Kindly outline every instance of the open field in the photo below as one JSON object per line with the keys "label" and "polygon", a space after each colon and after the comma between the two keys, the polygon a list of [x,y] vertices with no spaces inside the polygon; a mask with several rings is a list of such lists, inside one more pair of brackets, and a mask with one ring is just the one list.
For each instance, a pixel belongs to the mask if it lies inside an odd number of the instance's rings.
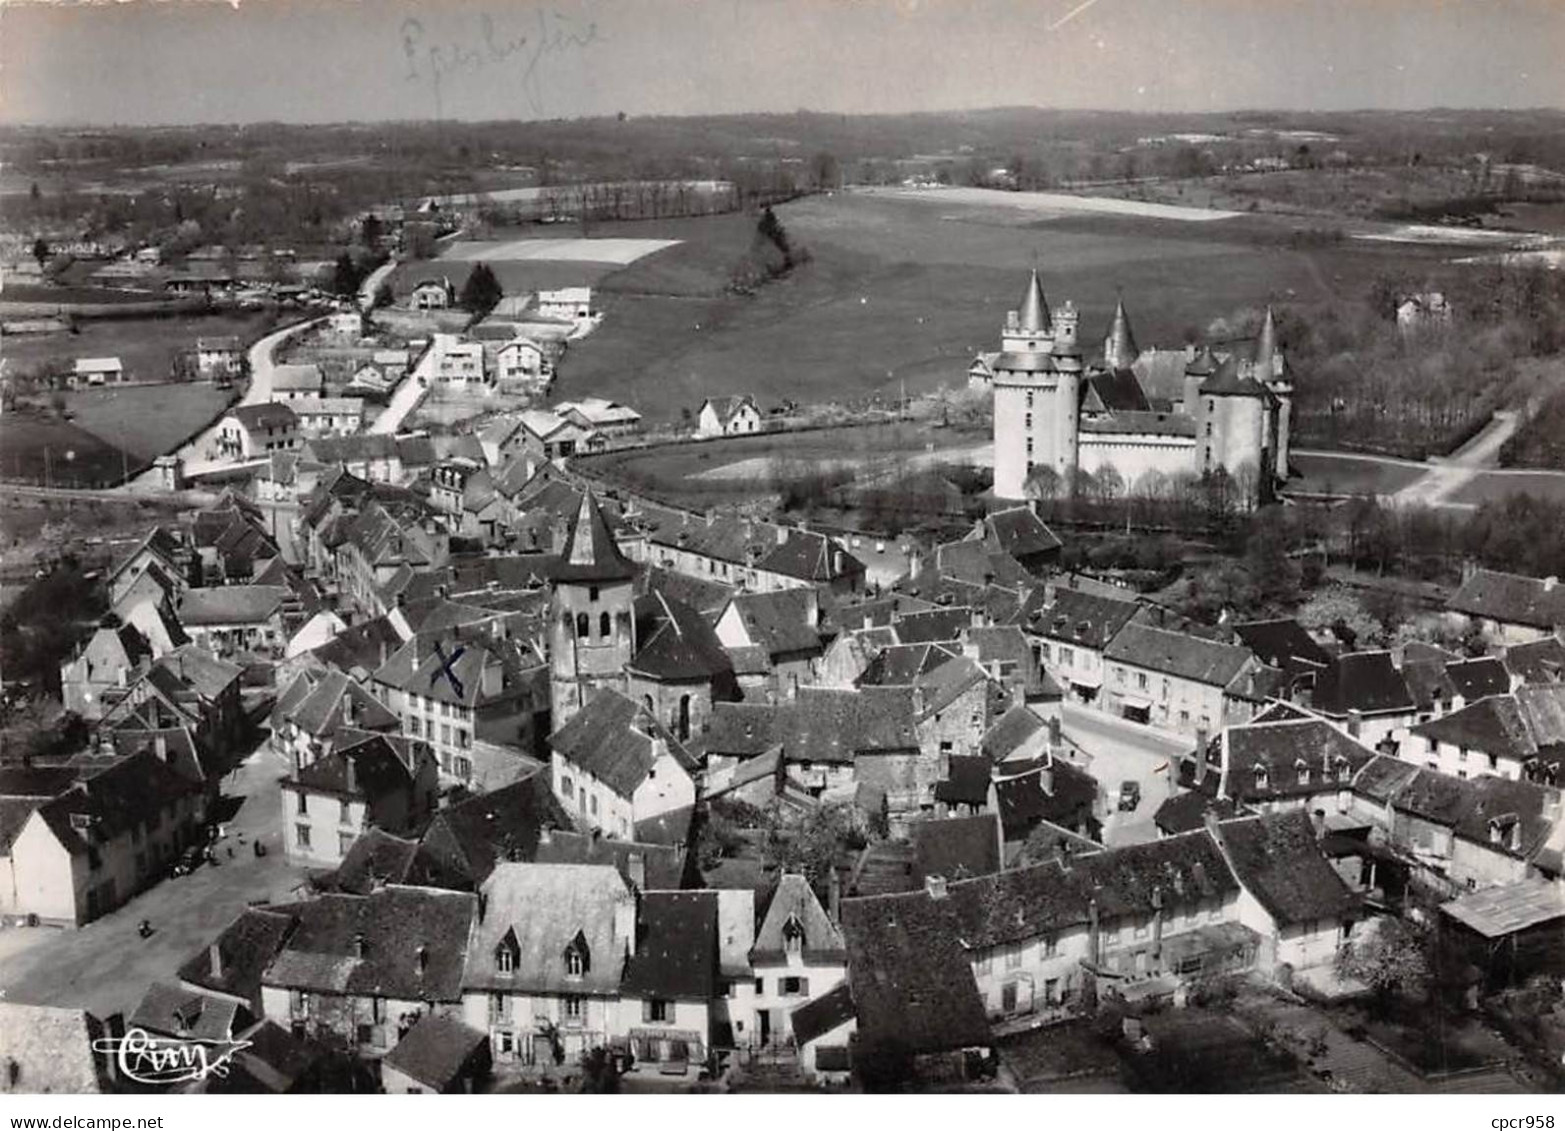
{"label": "open field", "polygon": [[622,267],[676,244],[678,240],[606,238],[548,238],[454,242],[442,253],[441,260],[497,264],[524,261],[604,263]]}
{"label": "open field", "polygon": [[1565,501],[1565,473],[1514,471],[1485,471],[1479,473],[1444,501],[1461,505],[1474,505],[1493,500],[1500,500],[1512,494],[1531,494],[1557,501]]}
{"label": "open field", "polygon": [[1391,495],[1414,482],[1429,472],[1427,467],[1410,463],[1395,463],[1361,457],[1292,453],[1289,458],[1295,474],[1289,481],[1287,490],[1307,494],[1344,495]]}
{"label": "open field", "polygon": [[177,354],[194,349],[199,337],[237,336],[245,340],[259,336],[267,321],[267,315],[226,313],[220,314],[82,321],[76,333],[10,336],[5,339],[5,355],[13,369],[27,370],[51,362],[71,363],[75,358],[119,356],[130,380],[160,381],[169,380]]}
{"label": "open field", "polygon": [[95,388],[68,393],[67,407],[74,415],[74,423],[112,446],[121,447],[145,461],[172,450],[212,422],[240,394],[237,389],[223,390],[202,382],[111,388]]}
{"label": "open field", "polygon": [[132,473],[138,470],[143,461],[101,439],[75,423],[59,419],[50,414],[12,411],[0,416],[0,479],[62,487],[88,487],[107,486],[121,481],[127,468]]}
{"label": "open field", "polygon": [[999,206],[1052,216],[1086,213],[1135,216],[1182,222],[1212,222],[1236,217],[1239,212],[1100,196],[1087,196],[1048,192],[1016,192],[974,187],[949,187],[913,189],[897,188],[866,190],[876,195],[914,199],[937,205],[957,204],[962,205]]}
{"label": "open field", "polygon": [[881,465],[924,464],[934,462],[969,463],[972,449],[987,442],[987,433],[906,422],[768,433],[753,436],[625,450],[575,461],[585,471],[652,494],[665,501],[694,508],[755,497],[772,491],[777,473],[797,474],[799,470],[826,471],[851,466],[861,472],[880,472]]}
{"label": "open field", "polygon": [[808,249],[812,260],[749,297],[724,293],[727,276],[754,238],[754,218],[742,215],[615,226],[611,230],[685,241],[604,278],[600,284],[604,323],[590,338],[573,345],[561,368],[557,396],[601,395],[633,404],[653,421],[671,419],[710,396],[749,392],[768,404],[785,397],[806,402],[900,396],[963,382],[974,352],[995,348],[1006,311],[1016,306],[1030,266],[1039,265],[1051,303],[1072,299],[1081,311],[1081,341],[1095,353],[1121,286],[1140,345],[1176,346],[1220,316],[1277,299],[1307,304],[1361,291],[1380,273],[1414,255],[1436,267],[1439,252],[1345,241],[1303,251],[1289,247],[1275,217],[1200,224],[1108,215],[1080,215],[1054,220],[1003,205],[933,208],[923,200],[863,193],[838,193],[797,200],[775,209],[795,245]]}

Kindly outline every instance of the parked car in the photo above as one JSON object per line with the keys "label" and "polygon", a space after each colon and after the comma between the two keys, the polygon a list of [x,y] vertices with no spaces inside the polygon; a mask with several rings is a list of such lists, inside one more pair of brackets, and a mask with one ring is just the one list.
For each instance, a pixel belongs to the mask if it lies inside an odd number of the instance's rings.
{"label": "parked car", "polygon": [[1139,783],[1135,781],[1123,781],[1119,793],[1118,809],[1123,812],[1131,812],[1137,809],[1141,798],[1141,792]]}

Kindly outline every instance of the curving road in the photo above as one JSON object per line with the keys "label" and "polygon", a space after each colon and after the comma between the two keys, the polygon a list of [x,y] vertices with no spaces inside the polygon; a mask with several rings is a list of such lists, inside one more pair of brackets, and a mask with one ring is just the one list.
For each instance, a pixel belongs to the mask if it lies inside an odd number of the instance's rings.
{"label": "curving road", "polygon": [[[319,316],[274,331],[254,343],[248,351],[250,378],[248,388],[236,406],[262,404],[272,400],[272,381],[276,366],[273,356],[277,346],[287,339],[324,320]],[[226,465],[229,461],[211,459],[222,418],[210,427],[193,437],[172,453],[183,458],[187,475],[210,471]],[[159,490],[156,469],[149,469],[126,485],[132,491],[155,491]]]}

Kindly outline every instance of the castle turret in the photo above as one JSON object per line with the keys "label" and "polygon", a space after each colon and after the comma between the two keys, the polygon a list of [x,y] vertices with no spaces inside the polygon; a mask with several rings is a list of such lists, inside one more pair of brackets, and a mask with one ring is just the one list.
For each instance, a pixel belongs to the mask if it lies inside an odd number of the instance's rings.
{"label": "castle turret", "polygon": [[635,654],[634,565],[620,550],[590,489],[584,493],[551,584],[550,646],[552,726],[557,730],[603,687],[626,688],[625,666]]}
{"label": "castle turret", "polygon": [[1270,377],[1278,355],[1275,320],[1272,308],[1268,305],[1257,341],[1254,356],[1254,363],[1257,378],[1264,380]]}
{"label": "castle turret", "polygon": [[1037,271],[1033,269],[1019,309],[1008,313],[1006,324],[1002,332],[1002,351],[1018,353],[1047,352],[1052,348],[1050,313]]}
{"label": "castle turret", "polygon": [[1274,473],[1280,480],[1289,476],[1289,458],[1293,387],[1285,358],[1278,343],[1275,319],[1272,308],[1268,305],[1257,341],[1254,360],[1254,374],[1270,391],[1275,399],[1271,427]]}
{"label": "castle turret", "polygon": [[1122,300],[1117,302],[1112,322],[1104,343],[1104,366],[1111,371],[1129,369],[1139,354]]}

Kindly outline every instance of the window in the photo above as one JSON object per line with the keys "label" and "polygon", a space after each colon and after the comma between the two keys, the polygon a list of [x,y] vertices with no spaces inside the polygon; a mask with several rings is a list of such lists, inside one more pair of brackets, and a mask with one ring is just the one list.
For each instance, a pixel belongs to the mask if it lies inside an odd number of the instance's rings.
{"label": "window", "polygon": [[756,978],[755,980],[754,989],[757,996],[764,996],[765,992],[765,982],[764,978]]}
{"label": "window", "polygon": [[511,1020],[511,1000],[508,994],[497,992],[489,994],[489,1019],[491,1023],[500,1022],[507,1022]]}
{"label": "window", "polygon": [[1031,430],[1033,426],[1033,419],[1031,413],[1027,413],[1024,418],[1024,426],[1027,430]]}
{"label": "window", "polygon": [[589,600],[594,603],[598,601],[600,597],[600,588],[595,585],[589,587]]}
{"label": "window", "polygon": [[1059,650],[1060,662],[1063,666],[1073,666],[1074,662],[1074,654],[1073,649],[1069,647],[1061,646]]}
{"label": "window", "polygon": [[794,976],[781,978],[780,985],[780,996],[788,997],[797,996],[807,996],[808,990],[808,980],[802,977]]}
{"label": "window", "polygon": [[1169,698],[1170,690],[1170,684],[1168,678],[1162,679],[1161,696],[1165,701]]}
{"label": "window", "polygon": [[406,728],[409,734],[414,737],[422,737],[422,722],[417,716],[410,715],[407,717]]}
{"label": "window", "polygon": [[1059,990],[1059,980],[1054,978],[1046,980],[1044,984],[1044,995],[1045,1003],[1051,1005],[1059,1004],[1061,1000]]}
{"label": "window", "polygon": [[670,1003],[663,999],[645,999],[643,1003],[643,1022],[667,1023],[670,1013]]}
{"label": "window", "polygon": [[579,1024],[584,1020],[585,1010],[585,998],[577,995],[567,995],[562,1000],[564,1018],[569,1023]]}
{"label": "window", "polygon": [[612,630],[610,614],[606,611],[600,614],[599,621],[599,634],[600,638],[607,639],[611,636]]}
{"label": "window", "polygon": [[565,970],[567,977],[580,978],[585,974],[588,964],[588,957],[584,940],[579,937],[566,949],[564,958],[565,962]]}
{"label": "window", "polygon": [[515,963],[515,955],[511,948],[502,944],[495,949],[495,965],[498,973],[508,975],[514,973]]}
{"label": "window", "polygon": [[469,749],[471,745],[471,733],[465,729],[457,728],[455,729],[456,746],[460,749]]}
{"label": "window", "polygon": [[[1458,751],[1458,761],[1464,763],[1467,761],[1469,752],[1467,747],[1461,746]],[[1435,744],[1431,741],[1431,753],[1433,753]]]}
{"label": "window", "polygon": [[1254,767],[1254,782],[1256,790],[1266,790],[1268,787],[1268,774],[1264,767],[1258,765]]}
{"label": "window", "polygon": [[307,849],[311,847],[310,832],[310,826],[304,824],[300,824],[295,827],[296,845],[303,849]]}
{"label": "window", "polygon": [[1026,393],[1026,407],[1029,411],[1033,408],[1034,402],[1034,393],[1030,391]]}
{"label": "window", "polygon": [[440,744],[448,746],[451,744],[451,729],[450,725],[444,723],[440,725]]}
{"label": "window", "polygon": [[560,791],[563,796],[569,798],[574,797],[574,786],[571,778],[567,775],[562,775],[560,779]]}
{"label": "window", "polygon": [[351,822],[351,811],[350,802],[346,800],[339,800],[339,823],[343,824],[347,824]]}
{"label": "window", "polygon": [[589,799],[590,805],[590,811],[593,816],[598,816],[599,806],[598,797],[595,795],[591,795]]}
{"label": "window", "polygon": [[1016,946],[1007,950],[1006,957],[1005,966],[1007,970],[1013,970],[1022,967],[1024,947]]}
{"label": "window", "polygon": [[1044,937],[1043,942],[1043,956],[1047,958],[1055,956],[1057,952],[1057,937],[1051,934]]}
{"label": "window", "polygon": [[975,960],[975,973],[983,975],[989,975],[992,971],[992,956],[990,951],[983,951]]}
{"label": "window", "polygon": [[1140,690],[1146,690],[1148,686],[1148,678],[1146,672],[1137,672],[1136,675],[1137,688]]}
{"label": "window", "polygon": [[1001,994],[1001,1006],[1002,1012],[1009,1013],[1016,1012],[1018,998],[1017,983],[1009,982],[1002,985]]}
{"label": "window", "polygon": [[338,855],[346,857],[355,839],[355,834],[348,832],[339,832]]}
{"label": "window", "polygon": [[589,637],[590,631],[590,619],[587,613],[578,613],[576,619],[576,635],[578,639],[585,639]]}
{"label": "window", "polygon": [[1310,774],[1308,766],[1301,762],[1296,764],[1297,780],[1298,784],[1303,785],[1308,785],[1310,780]]}
{"label": "window", "polygon": [[782,930],[785,953],[796,954],[802,951],[805,934],[802,924],[796,916],[790,915],[784,924]]}
{"label": "window", "polygon": [[296,811],[297,815],[303,816],[308,814],[308,806],[306,794],[301,791],[295,794],[296,800]]}

